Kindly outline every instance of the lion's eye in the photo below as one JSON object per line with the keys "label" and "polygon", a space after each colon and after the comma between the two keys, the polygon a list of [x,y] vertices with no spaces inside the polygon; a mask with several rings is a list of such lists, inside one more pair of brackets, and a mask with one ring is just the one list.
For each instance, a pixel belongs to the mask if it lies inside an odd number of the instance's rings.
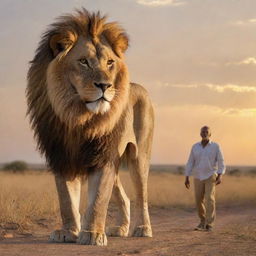
{"label": "lion's eye", "polygon": [[109,66],[113,64],[114,62],[114,60],[110,59],[107,61],[107,65],[109,65]]}
{"label": "lion's eye", "polygon": [[89,63],[88,63],[87,59],[83,58],[79,60],[79,63],[84,66],[89,67]]}

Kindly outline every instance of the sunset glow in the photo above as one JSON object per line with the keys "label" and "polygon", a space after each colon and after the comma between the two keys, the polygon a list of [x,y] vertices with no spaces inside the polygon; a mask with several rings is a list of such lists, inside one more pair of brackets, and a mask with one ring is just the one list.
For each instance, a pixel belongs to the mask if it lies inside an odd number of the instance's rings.
{"label": "sunset glow", "polygon": [[34,163],[45,161],[37,154],[34,138],[26,117],[26,102],[25,98],[26,76],[30,60],[32,59],[41,35],[49,24],[53,22],[55,17],[83,6],[92,12],[98,10],[109,15],[109,21],[118,21],[127,31],[130,37],[130,47],[126,55],[131,81],[142,84],[148,91],[154,104],[156,119],[152,163],[165,164],[185,164],[192,144],[200,140],[199,131],[204,124],[210,126],[212,131],[212,139],[221,145],[226,163],[230,165],[256,165],[256,18],[255,14],[256,2],[252,0],[245,1],[201,0],[101,0],[89,1],[79,0],[33,1],[3,0],[0,4],[0,12],[2,24],[0,71],[0,130],[1,138],[0,163],[18,159]]}

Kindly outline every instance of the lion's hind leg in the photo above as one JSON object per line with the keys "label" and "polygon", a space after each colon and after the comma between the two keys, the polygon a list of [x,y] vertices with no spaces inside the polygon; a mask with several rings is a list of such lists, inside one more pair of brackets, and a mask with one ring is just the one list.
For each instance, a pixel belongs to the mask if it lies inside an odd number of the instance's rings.
{"label": "lion's hind leg", "polygon": [[79,210],[80,198],[81,182],[79,178],[73,179],[68,179],[62,176],[56,175],[55,178],[56,185],[59,198],[60,209],[61,213],[62,221],[63,224],[62,229],[53,231],[50,236],[49,240],[52,242],[76,242],[77,237],[80,230],[80,215]]}
{"label": "lion's hind leg", "polygon": [[134,230],[132,235],[138,237],[152,237],[152,231],[151,226],[148,209],[148,201],[147,186],[149,166],[149,162],[148,159],[136,158],[130,158],[128,161],[128,167],[130,172],[131,178],[134,184],[136,197],[135,202],[135,223]]}
{"label": "lion's hind leg", "polygon": [[125,192],[120,179],[119,174],[117,174],[113,188],[113,195],[119,209],[119,214],[117,222],[117,226],[108,227],[107,230],[107,235],[109,236],[122,237],[127,237],[129,232],[130,220],[130,201],[128,197]]}

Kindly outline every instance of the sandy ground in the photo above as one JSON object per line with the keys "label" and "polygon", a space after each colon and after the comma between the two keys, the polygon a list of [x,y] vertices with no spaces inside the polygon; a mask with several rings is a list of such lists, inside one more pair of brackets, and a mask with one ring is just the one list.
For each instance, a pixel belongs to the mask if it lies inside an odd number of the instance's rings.
{"label": "sandy ground", "polygon": [[[240,207],[227,208],[219,207],[217,210],[217,219],[215,228],[213,232],[206,232],[194,231],[193,228],[198,224],[194,209],[155,208],[151,208],[150,211],[154,235],[154,238],[135,238],[131,237],[125,238],[108,238],[108,246],[104,247],[86,246],[74,244],[54,244],[47,241],[51,224],[42,219],[38,226],[37,230],[21,234],[16,233],[9,228],[2,237],[0,241],[0,256],[49,256],[60,255],[64,256],[79,255],[107,255],[111,256],[118,255],[139,255],[178,256],[183,255],[190,256],[227,256],[252,256],[256,255],[256,208],[248,207]],[[110,222],[114,215],[110,211],[109,216]]]}

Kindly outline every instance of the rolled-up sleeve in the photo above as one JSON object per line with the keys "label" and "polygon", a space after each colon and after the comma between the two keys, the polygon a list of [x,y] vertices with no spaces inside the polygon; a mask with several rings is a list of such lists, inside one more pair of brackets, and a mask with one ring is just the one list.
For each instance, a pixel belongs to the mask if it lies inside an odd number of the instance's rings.
{"label": "rolled-up sleeve", "polygon": [[225,172],[226,167],[225,167],[223,154],[221,149],[218,145],[217,159],[218,169],[217,173],[220,174],[224,174]]}
{"label": "rolled-up sleeve", "polygon": [[185,172],[185,176],[190,176],[192,172],[194,164],[194,158],[193,151],[193,147],[192,147],[189,157],[189,158],[186,165]]}

